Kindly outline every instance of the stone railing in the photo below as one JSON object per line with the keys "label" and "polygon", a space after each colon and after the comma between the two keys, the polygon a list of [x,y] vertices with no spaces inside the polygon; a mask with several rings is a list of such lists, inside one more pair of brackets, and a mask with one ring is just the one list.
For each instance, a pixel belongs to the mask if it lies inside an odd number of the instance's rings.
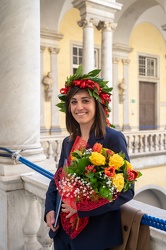
{"label": "stone railing", "polygon": [[57,164],[58,163],[61,151],[61,148],[62,142],[65,136],[42,136],[40,141],[47,159],[54,159],[55,163],[56,166]]}
{"label": "stone railing", "polygon": [[[128,148],[128,152],[132,162],[136,168],[141,168],[141,166],[147,167],[150,166],[154,166],[166,164],[166,131],[152,130],[150,131],[142,131],[128,132],[124,132],[124,134],[126,138]],[[57,166],[57,164],[59,159],[61,148],[62,141],[65,136],[61,136],[53,136],[49,137],[45,136],[45,137],[41,136],[41,144],[44,149],[44,153],[46,154],[47,159],[51,159],[52,157],[55,161]],[[144,158],[146,155],[146,163]]]}
{"label": "stone railing", "polygon": [[158,153],[159,151],[161,152],[165,152],[166,150],[166,131],[153,130],[149,130],[147,131],[142,131],[128,132],[124,132],[124,134],[126,138],[128,146],[128,151],[130,155],[137,155],[135,156],[141,155]]}
{"label": "stone railing", "polygon": [[[45,222],[43,220],[44,209],[45,195],[49,181],[46,177],[44,177],[39,174],[33,174],[31,175],[22,175],[22,180],[23,180],[27,198],[29,208],[25,219],[26,228],[23,229],[24,233],[24,249],[27,250],[53,250],[52,240],[48,237],[48,229]],[[150,232],[151,238],[150,237],[151,246],[151,250],[166,250],[166,232],[154,228],[150,228]],[[166,211],[155,207],[150,206],[140,202],[134,200],[129,202],[130,205],[141,210],[142,212],[157,218],[160,216],[160,218],[166,220]],[[15,250],[18,248],[14,247],[13,250]]]}

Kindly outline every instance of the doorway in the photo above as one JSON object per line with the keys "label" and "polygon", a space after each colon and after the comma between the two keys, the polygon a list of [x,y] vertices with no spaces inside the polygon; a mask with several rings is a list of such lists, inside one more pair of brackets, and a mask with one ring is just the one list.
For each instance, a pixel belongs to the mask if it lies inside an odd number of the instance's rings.
{"label": "doorway", "polygon": [[157,128],[156,123],[157,125],[156,118],[156,83],[152,82],[139,82],[139,130],[152,130]]}

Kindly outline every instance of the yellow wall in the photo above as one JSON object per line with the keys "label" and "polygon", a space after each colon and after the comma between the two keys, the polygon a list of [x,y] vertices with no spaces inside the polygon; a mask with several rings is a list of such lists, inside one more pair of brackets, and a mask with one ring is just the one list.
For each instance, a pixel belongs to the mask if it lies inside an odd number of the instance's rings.
{"label": "yellow wall", "polygon": [[[129,46],[134,49],[129,55],[130,62],[129,67],[129,85],[128,89],[129,93],[129,123],[132,128],[138,129],[139,121],[139,97],[138,62],[138,54],[144,54],[150,56],[158,56],[159,60],[159,80],[158,104],[159,108],[158,117],[160,125],[165,125],[166,109],[166,94],[165,96],[166,88],[166,49],[165,42],[160,32],[156,27],[149,23],[142,23],[133,28],[131,33],[129,41]],[[80,12],[76,9],[71,9],[64,15],[61,21],[59,28],[59,33],[64,35],[63,39],[59,43],[60,51],[58,55],[58,87],[59,89],[63,87],[67,76],[73,73],[71,67],[72,63],[71,58],[72,53],[71,48],[71,43],[75,41],[77,45],[79,42],[82,46],[82,40],[83,32],[82,27],[79,27],[77,23],[80,19]],[[45,126],[49,129],[51,122],[50,103],[45,103]],[[46,75],[49,70],[50,72],[50,54],[47,49],[44,54],[44,74]],[[100,48],[101,44],[101,32],[94,28],[94,40],[95,46]],[[119,116],[120,126],[122,126],[123,122],[123,105],[118,103],[119,107]],[[61,128],[65,128],[65,117],[63,113],[60,113],[60,122]],[[123,66],[121,62],[119,64],[119,81],[121,81],[123,77]],[[131,101],[134,100],[134,103]]]}
{"label": "yellow wall", "polygon": [[[156,27],[149,23],[141,23],[135,27],[132,31],[129,42],[129,46],[134,49],[132,53],[131,52],[129,56],[130,60],[129,71],[129,91],[130,113],[130,125],[133,127],[138,127],[139,121],[139,102],[138,67],[138,55],[144,53],[142,54],[148,55],[153,57],[158,56],[159,58],[159,92],[158,99],[159,107],[161,102],[166,102],[166,98],[165,94],[166,88],[166,61],[165,57],[166,53],[166,49],[165,42],[160,32]],[[166,106],[161,108],[160,106],[158,116],[160,113],[160,125],[164,124],[166,115]],[[131,103],[132,98],[137,102]],[[131,115],[132,111],[134,112],[134,115]]]}
{"label": "yellow wall", "polygon": [[148,186],[153,184],[154,186],[158,186],[164,188],[166,188],[166,172],[165,170],[166,166],[158,166],[158,167],[143,169],[139,170],[141,171],[142,175],[135,184],[135,189],[137,190],[141,189],[139,190],[145,189],[145,185]]}

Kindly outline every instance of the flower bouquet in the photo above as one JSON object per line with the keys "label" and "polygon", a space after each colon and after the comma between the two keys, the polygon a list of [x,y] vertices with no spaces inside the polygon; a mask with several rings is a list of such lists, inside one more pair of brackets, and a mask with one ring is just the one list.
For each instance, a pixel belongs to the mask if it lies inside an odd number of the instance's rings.
{"label": "flower bouquet", "polygon": [[[63,168],[59,168],[55,175],[55,182],[59,193],[63,201],[68,204],[73,208],[79,211],[89,211],[97,208],[109,202],[111,202],[118,198],[119,194],[126,191],[131,188],[133,183],[142,175],[141,172],[134,170],[131,164],[125,159],[125,155],[121,152],[120,153],[116,153],[109,149],[104,147],[99,143],[95,143],[92,149],[86,149],[86,147],[80,146],[80,148],[76,149],[70,154],[70,158],[68,166]],[[73,216],[67,221],[65,213],[61,213],[61,219],[62,225],[64,229],[70,236],[72,238],[76,237],[80,232],[84,228],[88,222],[88,217],[84,218],[79,218],[77,214]]]}

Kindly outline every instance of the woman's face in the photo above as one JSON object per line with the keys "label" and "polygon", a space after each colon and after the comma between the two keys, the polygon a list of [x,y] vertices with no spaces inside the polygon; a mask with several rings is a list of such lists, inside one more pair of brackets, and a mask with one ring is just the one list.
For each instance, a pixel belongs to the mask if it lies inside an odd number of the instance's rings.
{"label": "woman's face", "polygon": [[90,127],[93,123],[95,118],[95,110],[96,112],[95,102],[94,98],[90,96],[88,92],[86,90],[84,91],[80,91],[73,96],[70,101],[70,106],[71,112],[75,120],[81,125],[90,125]]}

